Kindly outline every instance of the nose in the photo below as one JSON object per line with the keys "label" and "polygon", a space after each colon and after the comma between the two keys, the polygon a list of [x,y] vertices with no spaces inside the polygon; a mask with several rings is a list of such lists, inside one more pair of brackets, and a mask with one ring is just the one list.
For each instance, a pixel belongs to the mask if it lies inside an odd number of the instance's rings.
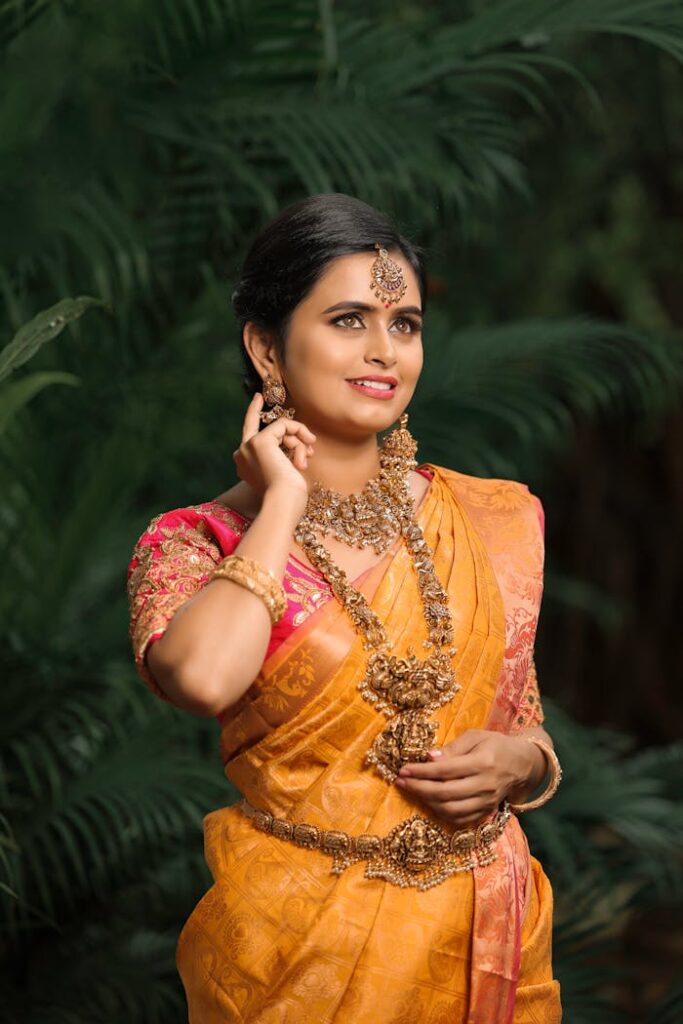
{"label": "nose", "polygon": [[375,329],[368,332],[368,340],[365,357],[367,362],[380,365],[384,367],[393,366],[397,360],[396,354],[392,338],[389,330],[381,325],[374,328]]}

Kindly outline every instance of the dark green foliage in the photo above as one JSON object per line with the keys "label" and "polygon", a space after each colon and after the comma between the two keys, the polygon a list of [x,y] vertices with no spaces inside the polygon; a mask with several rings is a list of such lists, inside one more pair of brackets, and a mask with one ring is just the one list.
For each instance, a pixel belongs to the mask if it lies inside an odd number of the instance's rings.
{"label": "dark green foliage", "polygon": [[[562,96],[598,111],[604,73],[581,40],[616,37],[623,48],[638,40],[669,54],[678,89],[683,48],[683,10],[672,0],[510,0],[449,4],[379,3],[369,19],[365,5],[296,0],[252,5],[240,0],[157,0],[92,6],[77,0],[0,2],[3,88],[0,92],[0,282],[3,339],[21,334],[1,352],[0,417],[0,617],[3,624],[3,685],[0,698],[0,851],[4,1011],[12,1024],[168,1024],[185,1016],[172,956],[179,929],[209,881],[201,850],[201,817],[234,798],[220,771],[215,723],[191,719],[154,702],[135,677],[126,638],[125,565],[135,540],[153,513],[219,494],[232,480],[231,456],[243,409],[228,295],[246,238],[287,201],[315,191],[346,190],[389,211],[427,251],[434,293],[427,321],[427,367],[411,411],[422,458],[476,473],[537,481],[570,443],[578,422],[626,414],[650,432],[681,401],[681,345],[664,317],[653,322],[659,333],[578,314],[560,321],[544,313],[518,322],[496,312],[498,272],[458,308],[447,285],[440,301],[438,271],[451,277],[465,237],[487,248],[490,267],[501,268],[492,231],[503,199],[531,203],[531,150],[563,115]],[[679,746],[639,752],[620,733],[585,729],[551,708],[548,729],[556,737],[567,778],[552,805],[525,821],[533,847],[554,881],[557,902],[555,951],[568,1024],[617,1020],[622,927],[652,907],[681,901],[681,815],[676,800],[683,754]],[[607,623],[613,611],[578,581],[553,577],[551,551],[546,593],[590,607]],[[651,1024],[676,1020],[682,994],[675,990],[652,1009]],[[581,250],[620,255],[619,237]],[[549,260],[546,294],[562,272]],[[95,301],[108,306],[76,320]],[[94,300],[56,300],[87,292]]]}

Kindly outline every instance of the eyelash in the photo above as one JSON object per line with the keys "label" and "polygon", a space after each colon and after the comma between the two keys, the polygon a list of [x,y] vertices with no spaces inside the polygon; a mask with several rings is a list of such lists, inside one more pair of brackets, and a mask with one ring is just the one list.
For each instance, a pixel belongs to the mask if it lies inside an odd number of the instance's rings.
{"label": "eyelash", "polygon": [[[409,324],[411,329],[407,332],[403,331],[399,331],[399,333],[408,334],[419,333],[421,330],[421,323],[413,318],[405,316],[401,316],[394,322],[403,321]],[[353,317],[360,320],[361,318],[359,313],[350,312],[342,315],[332,320],[331,323],[335,325],[339,324],[343,326],[340,322]]]}

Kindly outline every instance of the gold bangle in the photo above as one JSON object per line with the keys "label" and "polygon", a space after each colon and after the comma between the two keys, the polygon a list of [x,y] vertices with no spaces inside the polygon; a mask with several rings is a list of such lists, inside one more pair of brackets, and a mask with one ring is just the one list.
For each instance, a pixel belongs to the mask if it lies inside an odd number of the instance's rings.
{"label": "gold bangle", "polygon": [[236,555],[230,555],[225,558],[211,575],[210,580],[219,579],[227,579],[245,588],[260,598],[265,604],[270,616],[272,625],[276,624],[284,615],[287,605],[286,595],[282,584],[271,571],[257,562],[244,556]]}
{"label": "gold bangle", "polygon": [[562,769],[558,758],[553,748],[546,742],[535,737],[519,737],[534,744],[544,753],[551,777],[546,788],[536,799],[520,804],[509,804],[510,808],[514,813],[519,813],[537,809],[550,800],[557,790],[562,778]]}

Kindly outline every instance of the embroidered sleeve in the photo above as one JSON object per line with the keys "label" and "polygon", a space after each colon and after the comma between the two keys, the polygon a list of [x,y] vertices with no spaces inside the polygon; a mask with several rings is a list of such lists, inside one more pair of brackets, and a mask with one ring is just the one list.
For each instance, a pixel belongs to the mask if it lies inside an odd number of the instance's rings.
{"label": "embroidered sleeve", "polygon": [[525,682],[515,716],[511,728],[511,732],[518,732],[524,729],[542,725],[544,721],[544,714],[539,689],[535,664],[532,656]]}
{"label": "embroidered sleeve", "polygon": [[169,698],[157,684],[146,665],[145,656],[150,644],[162,636],[176,611],[206,584],[213,569],[239,543],[239,532],[230,533],[227,540],[222,535],[220,543],[206,518],[192,508],[164,514],[153,519],[135,547],[128,571],[128,593],[130,612],[130,636],[138,673],[155,695],[170,702]]}

